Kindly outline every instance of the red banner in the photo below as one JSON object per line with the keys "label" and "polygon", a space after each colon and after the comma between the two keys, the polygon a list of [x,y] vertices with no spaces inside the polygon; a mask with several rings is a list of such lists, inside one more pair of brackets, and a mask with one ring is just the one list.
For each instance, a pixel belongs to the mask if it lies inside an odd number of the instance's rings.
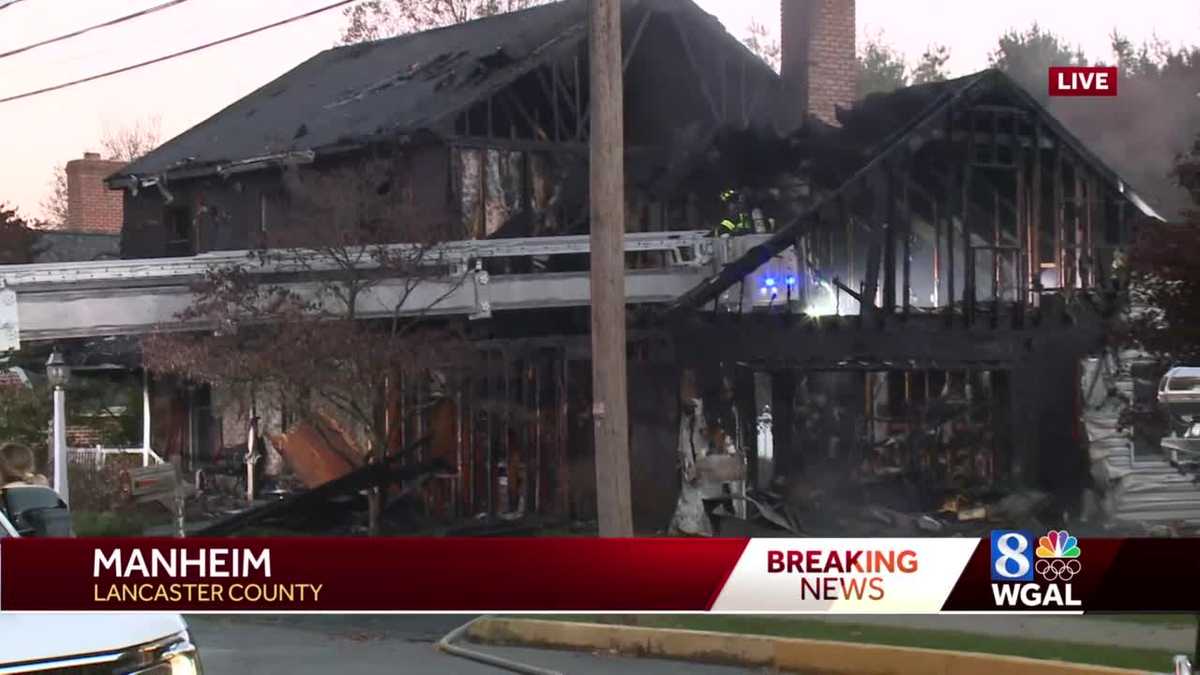
{"label": "red banner", "polygon": [[182,611],[570,611],[707,610],[746,546],[746,540],[545,538],[537,539],[430,539],[406,538],[6,539],[0,546],[0,611],[60,610],[65,611],[161,610]]}
{"label": "red banner", "polygon": [[995,530],[988,539],[680,539],[515,538],[493,539],[406,538],[0,539],[0,611],[243,611],[640,612],[644,611],[809,612],[1070,611],[1200,611],[1200,539],[1078,539],[1064,530],[1037,532]]}

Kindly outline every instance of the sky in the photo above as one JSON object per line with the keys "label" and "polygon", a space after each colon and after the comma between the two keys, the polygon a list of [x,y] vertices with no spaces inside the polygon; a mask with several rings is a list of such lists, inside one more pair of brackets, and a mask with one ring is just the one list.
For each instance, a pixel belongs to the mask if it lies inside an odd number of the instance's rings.
{"label": "sky", "polygon": [[[39,217],[56,166],[98,149],[104,131],[158,118],[163,140],[179,134],[337,41],[344,18],[337,9],[308,19],[195,54],[90,83],[0,105],[0,202],[16,206],[24,216]],[[985,68],[998,36],[1009,29],[1024,29],[1035,21],[1081,48],[1090,59],[1110,58],[1108,35],[1116,28],[1136,43],[1156,37],[1176,46],[1200,41],[1200,3],[1195,0],[1142,0],[1134,6],[1124,0],[1003,0],[995,3],[972,0],[857,0],[858,43],[877,37],[914,60],[930,45],[947,45],[952,56],[947,66],[954,76]],[[328,5],[333,0],[190,0],[155,14],[0,60],[0,98],[136,63]],[[25,0],[0,11],[0,53],[159,4],[158,0]],[[731,33],[743,37],[752,20],[777,30],[780,0],[696,0],[705,9],[719,18]]]}

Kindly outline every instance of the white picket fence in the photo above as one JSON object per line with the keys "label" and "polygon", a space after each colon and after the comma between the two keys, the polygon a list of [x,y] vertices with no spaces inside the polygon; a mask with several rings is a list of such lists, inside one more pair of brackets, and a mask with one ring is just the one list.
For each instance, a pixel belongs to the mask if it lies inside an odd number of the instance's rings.
{"label": "white picket fence", "polygon": [[152,450],[141,448],[106,448],[98,445],[93,447],[80,447],[68,448],[68,461],[72,463],[87,464],[97,468],[104,466],[109,456],[124,455],[135,455],[144,457],[143,465],[158,464],[165,463],[163,459]]}

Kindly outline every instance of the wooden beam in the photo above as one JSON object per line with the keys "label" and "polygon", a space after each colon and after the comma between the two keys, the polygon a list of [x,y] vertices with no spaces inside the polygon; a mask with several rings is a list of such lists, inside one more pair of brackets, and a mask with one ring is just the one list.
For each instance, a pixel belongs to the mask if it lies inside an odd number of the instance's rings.
{"label": "wooden beam", "polygon": [[1032,217],[1029,224],[1029,237],[1031,280],[1035,296],[1034,303],[1038,302],[1036,295],[1041,288],[1041,264],[1042,260],[1041,241],[1042,220],[1044,216],[1044,209],[1042,201],[1044,189],[1044,181],[1042,173],[1042,153],[1040,141],[1042,133],[1042,128],[1040,120],[1034,119],[1035,137],[1040,140],[1033,148],[1033,167],[1031,203]]}
{"label": "wooden beam", "polygon": [[872,313],[875,308],[876,296],[878,292],[879,272],[882,253],[882,246],[877,236],[871,242],[868,251],[862,297],[860,305],[860,316],[866,316]]}
{"label": "wooden beam", "polygon": [[1064,251],[1063,246],[1064,210],[1063,168],[1063,155],[1060,148],[1056,147],[1054,152],[1053,169],[1053,196],[1054,260],[1057,277],[1057,284],[1060,289],[1065,286]]}
{"label": "wooden beam", "polygon": [[896,307],[896,234],[897,226],[894,170],[890,164],[885,164],[884,173],[873,187],[874,209],[873,217],[876,224],[883,224],[883,288],[882,309],[887,314],[893,313]]}
{"label": "wooden beam", "polygon": [[1074,162],[1072,168],[1074,189],[1072,214],[1073,230],[1071,238],[1072,247],[1072,260],[1071,264],[1073,272],[1072,287],[1082,285],[1086,287],[1084,280],[1084,261],[1087,257],[1087,247],[1085,229],[1083,181],[1081,173],[1082,162]]}
{"label": "wooden beam", "polygon": [[541,126],[530,114],[524,105],[511,89],[505,89],[505,95],[506,103],[511,109],[515,109],[531,128],[531,130],[538,140],[545,142],[551,142],[549,137]]}
{"label": "wooden beam", "polygon": [[[556,73],[547,78],[545,66],[536,69],[537,78],[543,94],[551,106],[554,132],[554,138],[556,142],[562,140],[562,125],[558,87],[558,78]],[[553,71],[558,65],[553,61],[549,66]]]}
{"label": "wooden beam", "polygon": [[[969,325],[973,319],[975,296],[975,262],[971,239],[970,216],[971,193],[973,174],[972,163],[975,159],[976,150],[975,145],[976,137],[974,133],[967,135],[966,154],[962,167],[963,174],[960,210],[962,225],[962,247],[964,262],[963,313],[965,321]],[[970,110],[966,111],[968,128],[974,130],[974,119]]]}
{"label": "wooden beam", "polygon": [[1087,185],[1086,218],[1086,241],[1088,261],[1088,274],[1087,283],[1090,288],[1096,285],[1097,268],[1098,264],[1094,239],[1093,202],[1095,198],[1097,181],[1094,175],[1089,174]]}
{"label": "wooden beam", "polygon": [[644,12],[642,17],[627,48],[624,51],[622,63],[622,71],[627,71],[632,59],[636,53],[644,32],[654,12],[653,8],[647,8]]}
{"label": "wooden beam", "polygon": [[708,104],[715,122],[721,123],[722,119],[719,107],[716,102],[708,83],[707,76],[697,60],[686,32],[675,14],[671,14],[670,18],[680,39],[686,56],[690,64],[695,81],[699,84],[702,93]]}
{"label": "wooden beam", "polygon": [[[961,195],[955,195],[955,173],[951,170],[945,183],[947,194],[945,202],[947,206],[946,212],[947,228],[946,236],[947,248],[947,310],[951,312],[956,298],[955,269],[955,241],[954,206]],[[947,125],[947,138],[953,138],[954,122],[954,109],[950,108],[946,113]]]}
{"label": "wooden beam", "polygon": [[846,234],[845,243],[845,266],[847,278],[853,280],[855,277],[855,268],[854,231],[852,217],[847,207],[845,195],[840,195],[837,199],[837,206],[839,218],[844,225]]}
{"label": "wooden beam", "polygon": [[903,253],[902,268],[902,308],[905,315],[909,313],[911,306],[911,250],[912,228],[912,214],[909,194],[907,183],[901,190],[902,206],[901,210],[903,222],[902,226],[903,244],[902,249]]}
{"label": "wooden beam", "polygon": [[587,126],[586,117],[583,110],[582,97],[581,68],[579,56],[577,54],[574,59],[574,88],[576,124],[576,140],[583,140]]}
{"label": "wooden beam", "polygon": [[491,138],[475,136],[457,136],[448,139],[448,143],[453,146],[486,149],[505,149],[521,151],[536,151],[564,155],[577,155],[587,152],[587,147],[586,143],[568,142],[557,142],[546,140],[537,140],[502,138]]}
{"label": "wooden beam", "polygon": [[834,286],[844,292],[861,305],[863,304],[863,298],[861,294],[848,286],[839,279],[835,277],[832,282]]}
{"label": "wooden beam", "polygon": [[941,294],[941,273],[942,261],[941,257],[942,235],[942,218],[939,212],[939,203],[931,200],[932,220],[934,227],[933,266],[932,272],[933,278],[932,284],[933,288],[933,303],[935,308],[940,306]]}
{"label": "wooden beam", "polygon": [[556,89],[561,89],[561,101],[564,102],[572,115],[578,115],[578,105],[575,99],[575,89],[571,86],[571,82],[566,73],[564,73],[559,63],[556,61],[552,63],[552,78],[557,85]]}
{"label": "wooden beam", "polygon": [[[1014,175],[1014,225],[1019,251],[1014,261],[1015,289],[1017,304],[1013,319],[1018,326],[1023,319],[1023,306],[1027,302],[1026,287],[1028,277],[1026,257],[1027,253],[1027,210],[1025,190],[1026,170],[1028,153],[1019,146],[1015,145],[1009,148],[1017,169]],[[1021,132],[1023,117],[1014,113],[1012,122],[1014,133]]]}
{"label": "wooden beam", "polygon": [[1031,139],[1018,135],[1017,139],[1010,138],[1011,134],[1000,133],[994,134],[987,132],[978,132],[969,133],[965,131],[956,131],[950,137],[952,142],[960,143],[969,141],[1002,143],[1019,145],[1022,147],[1039,146],[1045,149],[1052,149],[1060,145],[1056,140],[1045,137],[1038,139]]}
{"label": "wooden beam", "polygon": [[1001,267],[999,256],[1000,248],[1002,244],[1001,233],[1000,199],[998,189],[993,188],[993,238],[992,265],[992,280],[993,302],[997,310],[1000,297]]}

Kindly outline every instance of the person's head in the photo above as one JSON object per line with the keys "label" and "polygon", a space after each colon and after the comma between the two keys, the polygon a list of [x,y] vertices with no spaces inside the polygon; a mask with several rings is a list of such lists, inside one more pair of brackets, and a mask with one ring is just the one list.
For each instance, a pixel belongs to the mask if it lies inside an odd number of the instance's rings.
{"label": "person's head", "polygon": [[7,443],[0,447],[0,477],[10,481],[23,480],[35,472],[35,456],[31,449],[24,445],[13,443]]}

